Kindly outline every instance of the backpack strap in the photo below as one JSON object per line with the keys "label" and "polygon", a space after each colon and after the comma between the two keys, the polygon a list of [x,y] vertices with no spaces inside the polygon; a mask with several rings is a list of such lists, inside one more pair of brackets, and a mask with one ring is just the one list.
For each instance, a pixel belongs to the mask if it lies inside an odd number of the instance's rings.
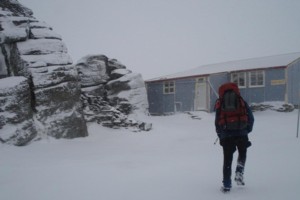
{"label": "backpack strap", "polygon": [[221,100],[222,99],[218,98],[215,103],[214,110],[215,111],[219,109],[220,109],[221,105]]}

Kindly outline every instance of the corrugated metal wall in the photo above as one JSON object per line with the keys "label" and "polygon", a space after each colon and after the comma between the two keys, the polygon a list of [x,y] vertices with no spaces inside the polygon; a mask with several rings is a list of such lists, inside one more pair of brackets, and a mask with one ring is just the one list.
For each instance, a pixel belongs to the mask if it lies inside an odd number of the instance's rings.
{"label": "corrugated metal wall", "polygon": [[186,111],[190,111],[194,109],[195,83],[195,79],[181,79],[175,81],[175,94],[163,94],[163,86],[164,82],[153,82],[147,83],[147,88],[149,107],[149,112],[152,114],[165,114],[174,112],[178,111],[181,112]]}
{"label": "corrugated metal wall", "polygon": [[195,79],[194,79],[188,78],[190,79],[182,79],[175,81],[176,92],[175,95],[176,111],[192,111],[194,110],[194,106],[195,88]]}
{"label": "corrugated metal wall", "polygon": [[245,88],[240,89],[241,93],[244,98],[249,104],[252,103],[257,103],[269,101],[285,101],[286,87],[285,72],[285,68],[277,68],[271,69],[271,68],[265,70],[265,86],[263,87],[252,87],[254,88],[249,87],[249,77],[247,72],[247,77],[246,81],[247,83],[247,87]]}

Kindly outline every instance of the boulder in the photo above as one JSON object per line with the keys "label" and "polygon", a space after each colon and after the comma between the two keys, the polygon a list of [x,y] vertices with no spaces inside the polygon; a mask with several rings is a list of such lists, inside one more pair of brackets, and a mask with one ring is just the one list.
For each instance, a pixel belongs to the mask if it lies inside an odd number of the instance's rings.
{"label": "boulder", "polygon": [[[34,18],[31,10],[24,7],[16,0],[5,0],[0,3],[1,8],[0,13],[3,17],[0,22],[1,33],[0,72],[0,78],[9,77],[0,80],[11,83],[8,79],[16,78],[18,80],[22,78],[21,84],[14,89],[10,88],[14,85],[7,85],[7,88],[2,88],[2,95],[7,89],[18,92],[15,94],[7,94],[0,105],[0,110],[3,114],[0,118],[0,130],[4,129],[6,133],[1,137],[1,141],[18,145],[25,145],[34,139],[38,139],[45,136],[51,136],[57,138],[71,138],[87,136],[87,129],[82,110],[82,106],[80,98],[81,92],[78,73],[68,53],[65,45],[62,40],[61,36],[55,33],[49,25]],[[7,107],[8,98],[18,100],[19,105],[10,99],[11,103]],[[14,127],[8,130],[9,125]]]}
{"label": "boulder", "polygon": [[106,56],[102,55],[93,55],[91,56],[87,56],[81,59],[76,65],[80,79],[81,87],[86,88],[84,87],[98,86],[103,84],[107,82],[109,79],[107,68],[107,63],[108,59]]}
{"label": "boulder", "polygon": [[31,10],[23,6],[16,0],[0,0],[0,7],[0,98],[0,142],[21,146],[48,136],[56,138],[70,138],[83,137],[88,135],[86,122],[95,122],[107,127],[116,128],[130,128],[136,131],[147,131],[151,129],[152,125],[148,123],[139,121],[137,113],[147,114],[148,106],[144,82],[141,75],[128,70],[125,65],[115,59],[111,59],[104,55],[88,55],[81,59],[76,65],[72,65],[72,60],[60,35],[54,32],[49,25],[34,18]]}
{"label": "boulder", "polygon": [[139,130],[149,130],[152,126],[145,122],[140,122],[132,118],[133,113],[142,111],[143,114],[147,114],[148,105],[146,95],[146,91],[143,79],[140,74],[133,73],[129,70],[125,66],[115,59],[110,59],[103,55],[89,55],[80,60],[76,65],[80,78],[82,90],[81,97],[83,104],[84,115],[87,122],[96,122],[104,126],[114,128],[119,128],[124,127],[129,128],[133,128],[134,131]]}

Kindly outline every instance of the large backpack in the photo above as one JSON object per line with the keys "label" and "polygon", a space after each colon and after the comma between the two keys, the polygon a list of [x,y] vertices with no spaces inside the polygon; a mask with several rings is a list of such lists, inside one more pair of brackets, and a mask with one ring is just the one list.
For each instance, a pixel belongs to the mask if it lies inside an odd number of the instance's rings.
{"label": "large backpack", "polygon": [[248,118],[247,113],[246,104],[242,97],[240,96],[240,92],[238,86],[234,83],[226,83],[222,85],[221,85],[219,89],[219,98],[216,103],[216,108],[218,115],[216,124],[221,127],[224,130],[241,130],[246,128],[248,123]]}

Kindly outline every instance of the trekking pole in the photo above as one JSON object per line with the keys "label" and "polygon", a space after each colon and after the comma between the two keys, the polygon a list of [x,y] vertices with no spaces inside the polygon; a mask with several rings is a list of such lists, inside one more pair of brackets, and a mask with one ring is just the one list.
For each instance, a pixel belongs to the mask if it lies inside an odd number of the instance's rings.
{"label": "trekking pole", "polygon": [[[297,127],[297,131],[296,138],[298,138],[299,134],[299,125],[300,111],[300,102],[298,105],[298,114]],[[299,95],[300,97],[300,94]]]}
{"label": "trekking pole", "polygon": [[297,128],[297,133],[296,137],[298,138],[299,132],[299,120],[300,116],[299,118],[300,114],[300,109],[298,105],[298,115]]}
{"label": "trekking pole", "polygon": [[215,146],[217,142],[218,142],[219,138],[217,137],[214,143]]}
{"label": "trekking pole", "polygon": [[210,80],[207,79],[207,83],[208,82],[210,86],[217,98],[219,98],[219,96],[215,89],[212,85],[210,81]]}

